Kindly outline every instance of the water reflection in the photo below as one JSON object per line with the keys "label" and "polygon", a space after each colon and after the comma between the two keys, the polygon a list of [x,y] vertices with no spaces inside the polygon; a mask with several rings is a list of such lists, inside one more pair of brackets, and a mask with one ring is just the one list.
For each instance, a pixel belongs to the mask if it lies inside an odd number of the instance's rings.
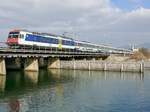
{"label": "water reflection", "polygon": [[4,92],[5,88],[6,76],[4,75],[0,75],[0,92]]}
{"label": "water reflection", "polygon": [[114,72],[104,72],[105,78],[105,80],[114,79],[127,80],[144,80],[144,74],[143,73],[139,73],[127,72],[129,73],[121,72],[118,73]]}
{"label": "water reflection", "polygon": [[[133,73],[129,72],[130,73],[121,72],[123,73],[117,72],[107,72],[91,71],[73,70],[65,70],[49,69],[48,71],[44,70],[40,70],[39,72],[21,72],[17,71],[7,72],[9,73],[5,76],[0,76],[0,90],[3,91],[5,90],[5,85],[7,91],[12,91],[21,89],[24,90],[24,88],[30,88],[32,84],[34,86],[38,84],[38,86],[47,85],[51,86],[51,84],[59,84],[71,82],[80,82],[80,80],[83,84],[84,80],[86,82],[94,81],[95,79],[100,80],[133,80],[137,81],[144,80],[144,74],[137,73]],[[7,81],[6,79],[7,76]]]}
{"label": "water reflection", "polygon": [[37,84],[38,82],[38,77],[39,73],[37,72],[25,71],[24,73],[25,81],[28,83]]}
{"label": "water reflection", "polygon": [[[117,106],[124,103],[129,103],[136,100],[136,103],[131,105],[135,106],[139,105],[143,105],[141,104],[145,99],[144,95],[148,95],[146,97],[150,98],[149,94],[145,94],[145,90],[150,91],[148,85],[146,89],[143,82],[144,80],[144,74],[132,73],[108,72],[91,71],[73,70],[62,70],[52,69],[50,70],[41,70],[38,72],[9,72],[7,75],[6,88],[4,94],[6,95],[2,98],[1,96],[0,100],[1,104],[7,105],[9,112],[25,111],[32,112],[51,112],[49,111],[56,112],[69,112],[76,111],[85,112],[105,111],[113,110],[114,106],[118,107]],[[5,83],[6,77],[0,77],[0,88],[5,88]],[[7,106],[0,105],[0,110],[4,111]],[[130,107],[128,104],[127,108]]]}
{"label": "water reflection", "polygon": [[127,73],[123,72],[120,74],[120,79],[123,80],[144,80],[144,74],[142,73],[129,73],[131,72]]}
{"label": "water reflection", "polygon": [[62,72],[66,74],[66,73],[71,75],[71,76],[75,78],[79,77],[82,78],[82,77],[85,78],[89,78],[96,77],[101,80],[112,80],[110,79],[114,80],[112,79],[121,80],[144,80],[144,74],[142,73],[124,72],[108,72],[104,71],[106,72],[93,71],[89,71],[75,70],[61,70],[61,74]]}
{"label": "water reflection", "polygon": [[48,74],[54,78],[59,79],[60,79],[61,75],[60,77],[61,72],[60,69],[48,69]]}
{"label": "water reflection", "polygon": [[20,100],[19,102],[18,98],[12,98],[10,99],[9,100],[9,104],[8,102],[9,110],[8,108],[9,112],[19,112],[20,110]]}
{"label": "water reflection", "polygon": [[18,89],[23,87],[24,83],[24,79],[23,72],[19,71],[8,71],[6,75],[6,89],[5,87],[6,93],[8,90],[10,94],[10,91],[18,90]]}

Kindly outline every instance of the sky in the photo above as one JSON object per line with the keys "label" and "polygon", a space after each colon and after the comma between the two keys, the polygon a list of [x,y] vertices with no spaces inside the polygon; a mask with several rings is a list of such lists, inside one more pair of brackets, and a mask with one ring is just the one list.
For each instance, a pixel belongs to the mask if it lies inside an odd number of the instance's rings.
{"label": "sky", "polygon": [[105,44],[114,46],[118,47],[123,46],[135,44],[136,45],[146,43],[150,43],[150,0],[1,0],[0,9],[0,41],[5,42],[8,34],[10,30],[15,29],[26,29],[30,31],[46,32],[50,33],[61,34],[72,37],[79,40],[83,40],[99,44]]}

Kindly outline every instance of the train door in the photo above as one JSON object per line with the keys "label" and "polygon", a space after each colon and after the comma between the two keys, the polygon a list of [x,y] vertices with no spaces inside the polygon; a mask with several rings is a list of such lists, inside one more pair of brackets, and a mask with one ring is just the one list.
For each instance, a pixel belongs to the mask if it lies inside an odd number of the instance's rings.
{"label": "train door", "polygon": [[62,38],[60,36],[58,44],[59,51],[60,50],[62,49]]}

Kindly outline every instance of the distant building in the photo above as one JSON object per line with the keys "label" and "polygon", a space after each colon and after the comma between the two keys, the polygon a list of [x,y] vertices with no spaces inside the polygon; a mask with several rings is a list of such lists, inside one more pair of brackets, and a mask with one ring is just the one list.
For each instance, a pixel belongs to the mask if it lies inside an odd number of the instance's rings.
{"label": "distant building", "polygon": [[135,45],[132,46],[132,51],[134,52],[138,52],[139,50],[139,48],[135,48]]}

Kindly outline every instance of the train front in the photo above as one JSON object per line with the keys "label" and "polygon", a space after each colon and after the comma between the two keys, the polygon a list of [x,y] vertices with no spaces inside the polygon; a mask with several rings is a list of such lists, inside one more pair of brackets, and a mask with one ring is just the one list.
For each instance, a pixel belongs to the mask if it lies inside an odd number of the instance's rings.
{"label": "train front", "polygon": [[14,46],[14,47],[18,45],[18,41],[20,32],[18,31],[13,31],[9,32],[9,34],[7,40],[7,45],[10,46]]}

